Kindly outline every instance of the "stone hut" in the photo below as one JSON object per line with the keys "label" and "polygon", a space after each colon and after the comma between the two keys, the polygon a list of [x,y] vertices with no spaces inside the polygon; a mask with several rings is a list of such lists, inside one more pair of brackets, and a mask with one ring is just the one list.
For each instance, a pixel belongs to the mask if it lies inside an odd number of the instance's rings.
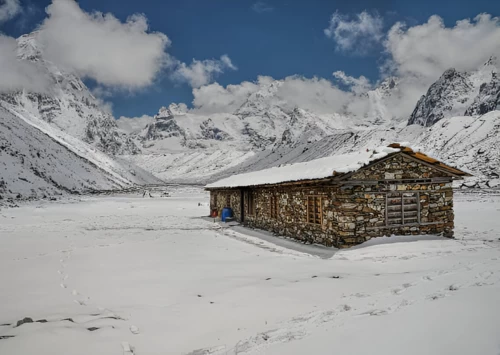
{"label": "stone hut", "polygon": [[231,207],[236,220],[244,225],[269,231],[305,242],[316,243],[343,248],[362,243],[374,237],[396,235],[438,234],[453,238],[454,218],[452,180],[472,175],[447,165],[411,148],[395,143],[375,150],[324,158],[308,162],[289,165],[229,177],[206,186],[206,190],[210,191],[210,209],[220,215],[224,207]]}

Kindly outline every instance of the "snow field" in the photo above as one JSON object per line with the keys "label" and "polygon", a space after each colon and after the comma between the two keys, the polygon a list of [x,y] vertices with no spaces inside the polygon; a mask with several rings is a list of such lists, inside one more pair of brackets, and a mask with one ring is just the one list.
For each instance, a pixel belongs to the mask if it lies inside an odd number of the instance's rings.
{"label": "snow field", "polygon": [[[437,238],[413,238],[411,242],[401,242],[404,237],[379,239],[367,246],[338,251],[328,258],[313,255],[312,246],[289,248],[260,237],[257,231],[246,232],[241,228],[227,228],[199,217],[207,214],[207,194],[193,188],[176,188],[169,198],[143,198],[139,194],[85,199],[77,203],[35,203],[18,208],[0,210],[0,354],[197,354],[330,354],[335,351],[344,354],[446,354],[497,354],[499,350],[500,300],[500,196],[489,194],[456,194],[456,240]],[[34,321],[16,326],[26,316]]]}

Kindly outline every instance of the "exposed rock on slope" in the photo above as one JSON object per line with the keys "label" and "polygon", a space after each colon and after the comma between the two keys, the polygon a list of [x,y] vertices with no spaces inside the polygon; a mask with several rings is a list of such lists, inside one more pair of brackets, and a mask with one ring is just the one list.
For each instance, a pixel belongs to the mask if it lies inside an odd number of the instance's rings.
{"label": "exposed rock on slope", "polygon": [[[235,173],[264,169],[273,166],[316,159],[321,157],[375,147],[396,141],[407,141],[414,145],[421,146],[424,151],[469,171],[475,175],[471,184],[479,183],[481,187],[493,186],[500,171],[500,162],[496,156],[499,145],[498,115],[492,112],[488,120],[462,117],[466,109],[474,100],[481,85],[487,81],[491,84],[484,85],[476,101],[489,103],[489,108],[493,107],[494,95],[497,84],[491,77],[496,68],[491,62],[476,71],[468,73],[460,73],[455,70],[447,70],[419,102],[410,121],[411,125],[392,116],[387,101],[397,99],[398,91],[397,79],[388,78],[378,88],[367,93],[374,116],[370,119],[351,118],[337,114],[320,116],[298,107],[292,109],[275,97],[280,84],[275,82],[250,95],[245,103],[232,114],[203,116],[184,111],[179,113],[176,107],[161,110],[156,127],[163,131],[157,140],[147,141],[155,145],[148,149],[149,154],[136,156],[131,160],[165,180],[173,182],[205,183]],[[163,130],[161,120],[168,120],[169,124]],[[158,154],[158,146],[169,147]],[[176,139],[179,144],[172,150],[172,142]],[[476,147],[483,147],[478,153]]]}
{"label": "exposed rock on slope", "polygon": [[471,173],[475,176],[467,179],[462,183],[467,186],[490,187],[500,187],[500,111],[492,111],[480,117],[461,116],[446,118],[429,128],[416,125],[407,126],[401,129],[379,128],[368,130],[362,130],[340,131],[317,142],[301,144],[292,149],[285,147],[280,147],[272,151],[268,150],[259,153],[242,164],[215,176],[211,176],[208,180],[212,181],[230,174],[264,169],[273,166],[311,160],[337,154],[349,153],[376,147],[394,142],[403,141],[411,142],[411,145],[451,165],[457,166]]}
{"label": "exposed rock on slope", "polygon": [[465,113],[466,116],[478,115],[482,115],[489,112],[496,110],[500,110],[500,78],[497,73],[494,73],[490,82],[488,83],[484,83],[480,86],[480,90],[478,95],[474,100]]}
{"label": "exposed rock on slope", "polygon": [[282,100],[277,93],[283,82],[276,80],[265,84],[257,91],[251,94],[241,106],[232,113],[223,113],[206,115],[192,111],[188,111],[176,104],[161,108],[153,123],[149,124],[139,137],[147,153],[156,154],[181,150],[186,148],[223,149],[229,147],[246,151],[265,148],[275,144],[284,144],[292,146],[303,141],[318,140],[332,133],[337,129],[347,128],[357,124],[366,125],[366,118],[354,118],[335,113],[319,115],[298,107],[294,107]]}
{"label": "exposed rock on slope", "polygon": [[421,97],[416,106],[409,119],[408,124],[418,124],[424,126],[431,126],[443,118],[463,113],[467,103],[470,99],[475,88],[467,73],[463,73],[459,72],[454,69],[449,69],[433,84],[430,87],[426,94]]}
{"label": "exposed rock on slope", "polygon": [[399,141],[406,141],[432,156],[472,173],[475,176],[459,183],[465,186],[492,187],[500,187],[500,111],[492,111],[480,117],[460,116],[442,119],[439,123],[429,127],[414,125],[397,128],[378,127],[373,129],[359,130],[341,130],[320,140],[300,143],[293,147],[282,145],[245,155],[234,151],[226,153],[222,152],[198,151],[161,155],[150,155],[145,158],[137,155],[137,163],[145,168],[150,169],[167,181],[175,182],[206,183],[234,174],[264,169],[274,166],[306,161],[338,154],[355,152]]}
{"label": "exposed rock on slope", "polygon": [[90,92],[83,82],[75,75],[59,69],[54,64],[43,59],[43,54],[36,41],[37,32],[18,38],[18,56],[20,60],[29,60],[37,65],[41,73],[45,73],[52,83],[46,93],[19,92],[10,94],[0,94],[0,100],[10,104],[13,109],[18,111],[26,110],[35,116],[39,117],[54,126],[94,146],[98,149],[109,154],[135,154],[140,151],[131,138],[119,130],[113,117],[102,110],[100,103]]}
{"label": "exposed rock on slope", "polygon": [[[470,112],[468,107],[477,106],[483,101],[488,101],[489,105],[485,102],[483,108],[492,107],[491,98],[487,96],[496,90],[493,77],[498,70],[498,63],[496,57],[491,57],[484,65],[476,70],[468,72],[460,72],[454,69],[447,70],[435,83],[431,85],[426,94],[421,97],[416,106],[409,119],[408,124],[416,124],[429,127],[444,118],[463,115],[467,111],[466,115],[469,115],[472,110],[477,111],[472,107]],[[490,83],[490,87],[484,87],[486,83]],[[481,86],[484,93],[482,96],[480,93]],[[474,99],[479,95],[477,101]],[[476,101],[476,105],[472,104]]]}

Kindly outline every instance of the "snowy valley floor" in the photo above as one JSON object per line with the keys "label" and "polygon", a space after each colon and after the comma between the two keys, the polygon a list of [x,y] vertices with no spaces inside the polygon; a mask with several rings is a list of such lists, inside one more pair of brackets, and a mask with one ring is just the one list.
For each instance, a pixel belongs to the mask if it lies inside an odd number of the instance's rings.
{"label": "snowy valley floor", "polygon": [[[500,354],[500,196],[492,194],[456,194],[456,240],[440,239],[376,244],[319,256],[302,252],[300,247],[290,248],[247,234],[241,229],[225,228],[198,217],[207,214],[208,195],[191,188],[180,188],[169,198],[144,199],[137,196],[87,198],[77,203],[40,203],[0,211],[0,354],[48,354],[81,355],[228,354]],[[34,322],[16,326],[17,321],[29,316]]]}

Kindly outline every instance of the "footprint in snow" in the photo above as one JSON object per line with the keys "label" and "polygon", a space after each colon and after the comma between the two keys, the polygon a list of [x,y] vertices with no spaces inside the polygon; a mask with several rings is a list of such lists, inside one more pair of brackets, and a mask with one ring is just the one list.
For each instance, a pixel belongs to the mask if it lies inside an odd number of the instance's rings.
{"label": "footprint in snow", "polygon": [[388,313],[388,311],[383,309],[377,309],[373,310],[361,313],[360,315],[365,315],[376,316],[387,315]]}
{"label": "footprint in snow", "polygon": [[408,289],[409,288],[413,286],[414,286],[414,284],[408,283],[404,283],[401,288],[397,288],[392,290],[392,293],[398,295],[402,293]]}
{"label": "footprint in snow", "polygon": [[134,355],[134,350],[132,346],[127,342],[122,342],[123,354],[126,355]]}
{"label": "footprint in snow", "polygon": [[130,328],[131,333],[136,335],[137,334],[141,333],[140,332],[138,327],[134,325],[131,325]]}
{"label": "footprint in snow", "polygon": [[445,293],[437,293],[427,296],[427,299],[432,300],[437,300],[443,298],[447,296]]}

